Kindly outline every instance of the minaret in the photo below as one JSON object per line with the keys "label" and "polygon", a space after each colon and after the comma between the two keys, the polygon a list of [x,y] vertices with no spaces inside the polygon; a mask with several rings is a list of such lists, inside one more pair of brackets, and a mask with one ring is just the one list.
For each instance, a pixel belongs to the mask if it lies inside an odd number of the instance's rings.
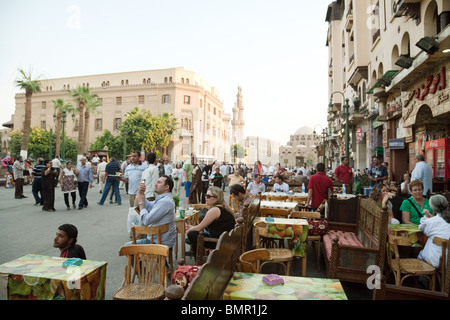
{"label": "minaret", "polygon": [[232,143],[234,144],[238,143],[239,144],[244,145],[244,123],[245,125],[244,116],[244,108],[242,102],[242,89],[239,85],[238,89],[237,98],[235,104],[235,106],[232,111],[233,111],[233,118],[231,123],[232,125]]}

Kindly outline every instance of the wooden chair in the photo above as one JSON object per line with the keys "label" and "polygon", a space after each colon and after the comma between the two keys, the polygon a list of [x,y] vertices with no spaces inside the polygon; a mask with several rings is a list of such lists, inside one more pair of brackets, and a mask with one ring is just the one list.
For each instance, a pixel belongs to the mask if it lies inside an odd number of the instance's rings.
{"label": "wooden chair", "polygon": [[194,209],[194,210],[207,209],[211,208],[210,207],[209,205],[205,204],[195,204],[193,205]]}
{"label": "wooden chair", "polygon": [[[137,234],[146,235],[150,235],[150,240],[153,244],[156,236],[157,244],[162,244],[161,237],[162,234],[168,232],[169,228],[168,224],[157,226],[137,226],[133,224],[132,229],[131,227],[132,239],[132,244],[136,244]],[[173,248],[169,248],[169,255],[170,273],[173,273]]]}
{"label": "wooden chair", "polygon": [[[280,262],[285,264],[285,271],[287,276],[289,276],[290,272],[291,265],[293,260],[293,255],[292,250],[284,248],[274,248],[269,246],[271,246],[270,242],[263,241],[265,240],[272,240],[269,238],[267,238],[268,232],[264,221],[255,223],[254,227],[256,242],[256,247],[257,249],[261,248],[262,243],[269,247],[264,249],[267,249],[270,255],[270,260],[276,262]],[[304,257],[302,262],[304,263],[304,273],[306,273],[306,257]],[[305,274],[302,275],[305,276]]]}
{"label": "wooden chair", "polygon": [[437,269],[437,273],[441,292],[449,292],[449,288],[445,288],[446,284],[446,269],[450,267],[447,263],[447,256],[448,252],[447,250],[449,246],[450,239],[445,239],[438,237],[434,237],[433,239],[433,243],[439,246],[441,246],[442,250],[442,252],[439,263],[439,267]]}
{"label": "wooden chair", "polygon": [[300,205],[298,206],[302,206],[306,205],[307,197],[303,197],[289,196],[288,200],[292,202],[296,202]]}
{"label": "wooden chair", "polygon": [[[411,246],[412,244],[410,238],[408,237],[390,235],[388,236],[389,242],[389,246],[393,251],[393,258],[390,251],[388,251],[388,261],[390,268],[394,275],[395,279],[395,284],[398,286],[402,286],[405,279],[414,276],[422,276],[427,277],[430,281],[430,288],[433,292],[435,288],[436,268],[426,262],[422,260],[411,258],[400,258],[398,246]],[[405,276],[401,277],[403,273]]]}
{"label": "wooden chair", "polygon": [[[307,219],[309,223],[309,221],[318,219],[322,218],[320,212],[316,212],[296,211],[292,211],[289,218]],[[320,272],[320,265],[321,235],[313,235],[309,234],[307,239],[308,243],[310,241],[315,244],[315,247],[317,259],[317,267]]]}
{"label": "wooden chair", "polygon": [[263,217],[283,218],[288,218],[289,214],[290,214],[291,210],[286,209],[282,209],[272,208],[261,207],[260,210],[260,216]]}
{"label": "wooden chair", "polygon": [[[271,264],[275,263],[280,264],[286,269],[287,266],[283,262],[275,261],[271,260],[270,252],[264,248],[260,248],[245,252],[239,257],[238,272],[255,273],[261,273],[262,267],[267,264]],[[285,270],[285,274],[288,272]]]}
{"label": "wooden chair", "polygon": [[270,201],[284,201],[288,200],[289,196],[269,196],[268,199]]}
{"label": "wooden chair", "polygon": [[[124,277],[122,285],[113,295],[113,299],[118,300],[160,300],[164,299],[167,285],[167,275],[166,260],[169,255],[169,249],[167,246],[158,244],[147,244],[143,245],[132,245],[120,247],[119,256],[127,256],[127,263],[125,269]],[[134,283],[137,276],[138,283]]]}
{"label": "wooden chair", "polygon": [[233,210],[234,213],[237,213],[238,212],[239,202],[237,198],[232,195],[230,195],[229,198],[229,205]]}

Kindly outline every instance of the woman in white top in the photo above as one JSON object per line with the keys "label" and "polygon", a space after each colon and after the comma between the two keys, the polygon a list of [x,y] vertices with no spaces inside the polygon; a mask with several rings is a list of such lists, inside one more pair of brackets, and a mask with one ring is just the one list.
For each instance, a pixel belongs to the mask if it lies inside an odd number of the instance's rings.
{"label": "woman in white top", "polygon": [[429,203],[435,214],[436,215],[430,214],[429,210],[423,209],[425,216],[421,218],[419,228],[428,238],[424,249],[419,253],[418,258],[429,263],[435,267],[439,267],[439,262],[442,252],[442,248],[439,246],[433,243],[433,238],[437,237],[445,239],[450,239],[450,211],[447,199],[441,195],[435,195],[430,198]]}
{"label": "woman in white top", "polygon": [[63,169],[61,176],[60,174],[60,183],[62,191],[64,195],[64,200],[67,207],[67,210],[70,210],[69,197],[69,192],[71,196],[73,208],[76,209],[76,190],[75,175],[77,170],[70,161],[68,161],[66,166],[67,167]]}
{"label": "woman in white top", "polygon": [[172,192],[173,196],[179,196],[180,194],[181,185],[182,181],[182,173],[181,164],[179,163],[177,163],[175,167],[172,168],[171,175],[173,178],[174,182],[174,186]]}

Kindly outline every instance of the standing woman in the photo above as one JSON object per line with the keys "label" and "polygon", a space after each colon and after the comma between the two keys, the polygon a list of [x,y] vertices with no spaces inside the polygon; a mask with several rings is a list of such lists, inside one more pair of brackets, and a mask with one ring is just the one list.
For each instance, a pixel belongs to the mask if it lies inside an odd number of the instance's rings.
{"label": "standing woman", "polygon": [[181,184],[182,180],[180,176],[181,170],[181,164],[179,163],[178,162],[174,168],[172,168],[171,175],[173,179],[174,183],[173,191],[172,192],[173,196],[180,196],[180,194]]}
{"label": "standing woman", "polygon": [[69,195],[70,193],[72,200],[72,205],[75,210],[76,208],[76,194],[75,175],[78,171],[74,166],[72,162],[68,161],[66,166],[63,170],[60,176],[60,183],[62,191],[64,195],[64,200],[68,210],[70,210]]}
{"label": "standing woman", "polygon": [[45,211],[54,212],[55,210],[54,206],[55,196],[56,178],[58,173],[52,166],[52,160],[45,160],[44,163],[45,167],[45,171],[43,172],[42,179],[44,199],[44,204],[42,210]]}

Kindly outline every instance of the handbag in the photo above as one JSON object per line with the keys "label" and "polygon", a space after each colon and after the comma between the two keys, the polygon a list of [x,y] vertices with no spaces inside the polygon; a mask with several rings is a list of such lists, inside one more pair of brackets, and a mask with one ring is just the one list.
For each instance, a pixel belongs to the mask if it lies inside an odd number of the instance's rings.
{"label": "handbag", "polygon": [[408,200],[417,212],[418,213],[420,218],[424,217],[423,216],[423,214],[422,214],[411,200],[411,199],[408,198],[407,200]]}

